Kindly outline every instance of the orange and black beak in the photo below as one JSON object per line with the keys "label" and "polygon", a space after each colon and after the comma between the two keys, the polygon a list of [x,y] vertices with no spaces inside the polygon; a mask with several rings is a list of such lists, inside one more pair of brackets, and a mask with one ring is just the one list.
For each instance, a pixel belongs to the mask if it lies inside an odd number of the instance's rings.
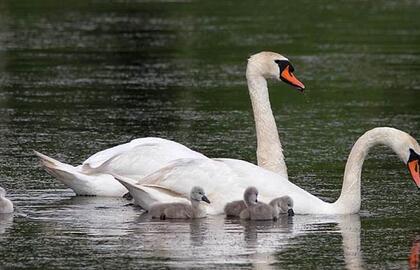
{"label": "orange and black beak", "polygon": [[410,149],[410,155],[409,159],[407,163],[408,168],[413,180],[418,188],[420,189],[420,155],[416,153],[413,149]]}
{"label": "orange and black beak", "polygon": [[297,79],[293,74],[294,70],[293,66],[291,65],[289,61],[285,60],[277,60],[276,62],[278,65],[280,69],[280,79],[284,82],[291,85],[299,90],[303,92],[305,88],[304,84]]}

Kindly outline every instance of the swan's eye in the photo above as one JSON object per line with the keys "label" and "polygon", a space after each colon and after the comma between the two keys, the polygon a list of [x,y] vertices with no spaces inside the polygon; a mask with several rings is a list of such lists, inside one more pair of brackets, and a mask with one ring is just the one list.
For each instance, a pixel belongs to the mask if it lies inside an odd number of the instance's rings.
{"label": "swan's eye", "polygon": [[274,61],[279,67],[281,73],[287,66],[290,66],[292,68],[289,61],[287,60],[276,60]]}

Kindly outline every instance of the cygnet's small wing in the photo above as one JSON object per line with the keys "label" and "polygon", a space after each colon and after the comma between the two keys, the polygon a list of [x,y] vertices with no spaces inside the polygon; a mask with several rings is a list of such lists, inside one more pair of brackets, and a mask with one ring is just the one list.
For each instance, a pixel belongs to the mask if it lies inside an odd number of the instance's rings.
{"label": "cygnet's small wing", "polygon": [[276,215],[273,208],[269,205],[264,203],[258,203],[258,204],[249,208],[248,207],[250,214],[251,220],[272,220],[276,218]]}
{"label": "cygnet's small wing", "polygon": [[159,218],[163,216],[166,218],[171,219],[189,219],[193,217],[191,206],[185,203],[157,203],[153,205],[152,206],[149,211],[152,218]]}
{"label": "cygnet's small wing", "polygon": [[190,205],[183,203],[173,203],[172,205],[165,210],[165,213],[168,218],[177,219],[192,219],[193,217],[193,211],[191,205]]}
{"label": "cygnet's small wing", "polygon": [[250,219],[250,212],[248,208],[245,209],[241,211],[239,217],[241,218],[239,219],[248,220]]}
{"label": "cygnet's small wing", "polygon": [[241,212],[245,209],[246,209],[246,206],[242,199],[237,201],[234,201],[226,204],[226,205],[224,208],[224,213],[225,213],[227,217],[239,217]]}

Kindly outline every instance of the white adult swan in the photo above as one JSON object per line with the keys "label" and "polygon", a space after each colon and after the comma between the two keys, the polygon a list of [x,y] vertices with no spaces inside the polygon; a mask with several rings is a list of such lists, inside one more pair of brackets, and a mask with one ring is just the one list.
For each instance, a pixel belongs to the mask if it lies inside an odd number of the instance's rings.
{"label": "white adult swan", "polygon": [[[139,179],[163,167],[175,159],[184,158],[206,159],[205,156],[173,141],[157,138],[141,138],[97,153],[89,158],[77,167],[62,163],[41,153],[34,151],[40,159],[45,170],[55,177],[79,195],[118,196],[124,195],[127,191],[111,174],[116,174],[135,179]],[[275,172],[287,178],[287,169],[285,164],[274,116],[271,109],[266,79],[281,80],[303,91],[304,86],[293,74],[294,69],[287,58],[276,53],[268,52],[261,52],[250,57],[248,61],[246,76],[255,119],[257,138],[257,153],[258,165]]]}
{"label": "white adult swan", "polygon": [[333,203],[325,202],[316,197],[277,174],[241,160],[225,159],[206,160],[190,159],[178,160],[143,179],[141,184],[127,178],[116,176],[119,181],[127,187],[138,205],[146,209],[156,202],[163,202],[186,201],[187,195],[193,185],[199,185],[205,189],[212,204],[208,206],[207,213],[212,214],[222,214],[224,207],[228,202],[241,199],[244,190],[251,185],[257,187],[262,201],[269,201],[277,197],[288,195],[293,199],[294,204],[293,208],[296,214],[347,214],[356,213],[360,210],[361,202],[361,175],[363,162],[370,148],[378,144],[383,144],[390,147],[408,167],[415,184],[420,188],[419,155],[420,147],[417,141],[407,133],[393,128],[383,127],[369,130],[357,140],[351,151],[345,168],[343,184],[341,194],[337,201]]}

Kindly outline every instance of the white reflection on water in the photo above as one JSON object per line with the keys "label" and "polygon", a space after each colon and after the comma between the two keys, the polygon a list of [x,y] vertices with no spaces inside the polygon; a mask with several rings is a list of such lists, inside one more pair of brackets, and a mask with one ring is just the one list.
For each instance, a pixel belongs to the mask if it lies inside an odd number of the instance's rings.
{"label": "white reflection on water", "polygon": [[12,226],[13,222],[13,213],[9,214],[0,214],[0,235],[5,233],[6,231],[7,230]]}
{"label": "white reflection on water", "polygon": [[[27,214],[27,222],[36,222],[41,224],[43,237],[55,239],[59,238],[76,243],[81,251],[97,256],[128,257],[133,260],[137,260],[143,267],[160,265],[166,267],[192,267],[197,268],[225,266],[259,269],[275,269],[283,262],[280,253],[291,247],[301,245],[299,237],[314,233],[325,234],[327,238],[329,233],[341,233],[343,241],[343,251],[346,267],[350,269],[363,269],[363,264],[360,247],[360,215],[338,216],[324,216],[304,215],[280,218],[277,222],[265,221],[243,221],[235,219],[226,219],[222,216],[213,216],[203,219],[189,221],[179,220],[166,221],[152,220],[141,210],[128,204],[124,198],[76,197],[67,190],[36,190],[24,195],[14,194],[12,198],[21,212]],[[24,234],[18,237],[27,238],[27,243],[34,241],[31,235]],[[13,222],[13,218],[5,223],[9,227]],[[77,252],[72,259],[77,260]]]}

